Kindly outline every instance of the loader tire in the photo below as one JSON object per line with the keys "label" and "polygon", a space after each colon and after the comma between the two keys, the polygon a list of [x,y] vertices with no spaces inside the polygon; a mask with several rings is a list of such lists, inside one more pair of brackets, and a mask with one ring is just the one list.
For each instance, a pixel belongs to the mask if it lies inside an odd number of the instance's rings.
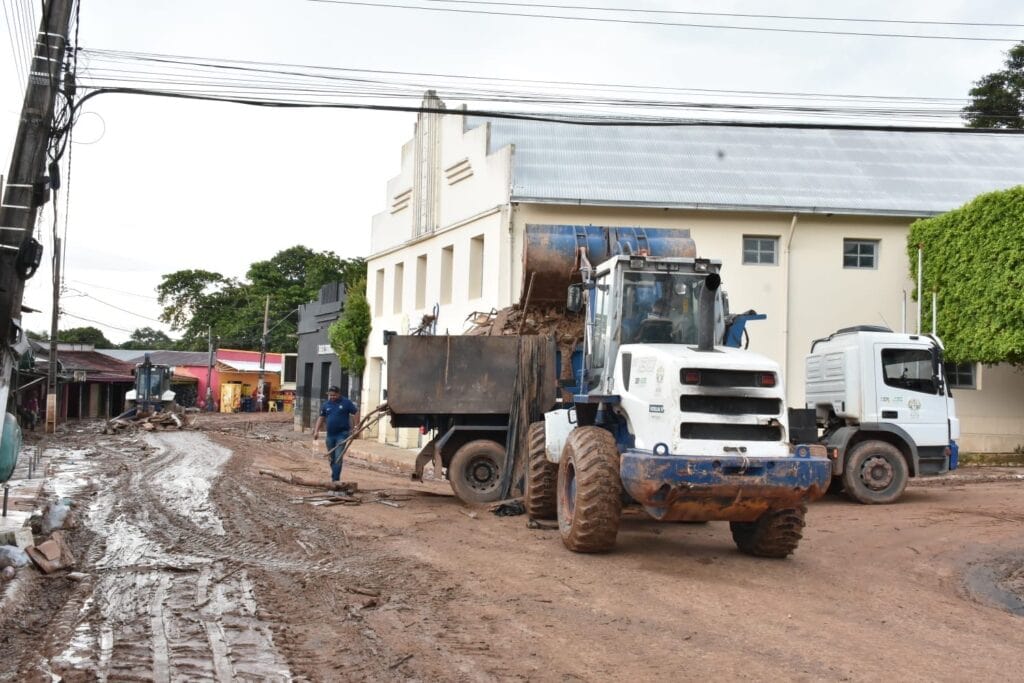
{"label": "loader tire", "polygon": [[528,434],[528,453],[527,474],[524,501],[527,515],[530,519],[547,520],[555,519],[557,515],[557,496],[556,492],[558,472],[558,465],[547,460],[545,441],[545,423],[540,421],[530,424]]}
{"label": "loader tire", "polygon": [[458,449],[452,457],[448,469],[448,476],[453,490],[460,499],[469,503],[489,503],[501,499],[501,488],[502,476],[506,463],[506,451],[502,445],[487,439],[478,439],[467,443]]}
{"label": "loader tire", "polygon": [[907,461],[896,447],[884,441],[870,440],[858,444],[851,449],[847,456],[842,477],[846,494],[851,500],[864,504],[887,504],[895,502],[903,493],[906,487],[909,475]]}
{"label": "loader tire", "polygon": [[784,558],[794,552],[802,537],[802,531],[805,525],[806,506],[802,505],[796,508],[770,510],[753,522],[731,522],[730,527],[734,541],[741,552],[754,556],[772,558]]}
{"label": "loader tire", "polygon": [[558,469],[557,490],[557,516],[563,543],[568,549],[577,552],[606,552],[614,547],[621,517],[622,489],[619,471],[619,456],[613,436],[601,427],[585,426],[578,427],[571,432],[563,449]]}

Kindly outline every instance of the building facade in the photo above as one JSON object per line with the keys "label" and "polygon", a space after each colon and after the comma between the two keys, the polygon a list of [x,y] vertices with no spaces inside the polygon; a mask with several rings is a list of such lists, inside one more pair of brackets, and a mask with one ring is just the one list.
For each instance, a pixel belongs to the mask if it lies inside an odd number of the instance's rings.
{"label": "building facade", "polygon": [[296,364],[296,377],[294,427],[296,431],[303,431],[312,427],[319,412],[321,402],[326,399],[327,389],[333,384],[337,384],[342,390],[343,395],[348,395],[348,374],[341,366],[337,355],[329,345],[328,328],[338,320],[344,308],[345,288],[342,283],[329,283],[320,288],[317,300],[299,306],[298,331],[298,352]]}
{"label": "building facade", "polygon": [[[898,330],[919,330],[906,243],[911,222],[953,209],[979,194],[1024,183],[1024,137],[971,132],[917,132],[831,128],[708,126],[665,128],[622,128],[474,118],[453,114],[420,114],[411,140],[402,149],[401,172],[387,184],[387,209],[373,217],[367,292],[373,318],[362,402],[377,405],[387,387],[383,330],[406,333],[437,306],[437,334],[464,332],[468,315],[517,303],[525,291],[524,238],[532,224],[690,229],[699,256],[723,261],[722,279],[733,311],[755,309],[769,318],[750,325],[750,347],[781,364],[790,405],[803,406],[804,359],[812,341],[853,324],[880,324]],[[965,364],[952,373],[965,451],[1007,451],[1024,442],[1024,376],[1008,367]],[[420,437],[384,427],[376,437],[406,447],[417,446]],[[919,329],[930,331],[930,304],[926,301]],[[425,106],[439,107],[429,96]]]}

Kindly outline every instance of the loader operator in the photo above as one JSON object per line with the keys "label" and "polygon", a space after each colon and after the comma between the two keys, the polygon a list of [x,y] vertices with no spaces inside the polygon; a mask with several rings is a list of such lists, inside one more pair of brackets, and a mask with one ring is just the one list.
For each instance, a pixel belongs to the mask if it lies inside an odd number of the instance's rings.
{"label": "loader operator", "polygon": [[359,408],[349,399],[341,396],[339,387],[331,386],[328,391],[328,400],[322,404],[316,424],[313,431],[313,441],[317,440],[320,429],[326,424],[326,440],[327,456],[330,462],[332,482],[340,482],[344,451],[344,445],[349,436],[350,430],[350,416],[355,415]]}

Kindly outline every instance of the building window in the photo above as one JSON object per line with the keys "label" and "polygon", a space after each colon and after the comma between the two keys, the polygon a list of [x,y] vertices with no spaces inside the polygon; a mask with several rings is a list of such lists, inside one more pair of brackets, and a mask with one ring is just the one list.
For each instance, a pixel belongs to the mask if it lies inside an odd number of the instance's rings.
{"label": "building window", "polygon": [[284,356],[283,373],[282,381],[285,383],[292,383],[296,382],[297,374],[297,356],[289,354]]}
{"label": "building window", "polygon": [[843,260],[843,268],[850,268],[873,269],[877,268],[878,252],[878,240],[871,240],[844,239]]}
{"label": "building window", "polygon": [[774,265],[778,263],[778,237],[750,236],[743,236],[743,259],[741,263],[751,265]]}
{"label": "building window", "polygon": [[424,254],[417,257],[416,266],[416,280],[415,303],[416,309],[423,309],[426,304],[426,297],[425,299],[427,280],[427,255]]}
{"label": "building window", "polygon": [[948,385],[952,388],[969,389],[977,389],[975,363],[953,363],[949,362],[944,364],[945,373]]}
{"label": "building window", "polygon": [[454,246],[450,245],[442,249],[441,254],[441,262],[440,273],[441,277],[440,286],[440,304],[450,304],[452,301],[453,277],[453,264]]}
{"label": "building window", "polygon": [[378,269],[376,272],[375,281],[374,304],[374,312],[375,316],[379,317],[383,315],[384,287],[384,269]]}
{"label": "building window", "polygon": [[397,263],[394,269],[393,292],[393,313],[397,314],[402,312],[403,304],[404,278],[404,263]]}
{"label": "building window", "polygon": [[476,299],[482,297],[483,283],[484,236],[480,235],[471,239],[470,246],[469,280],[468,299]]}

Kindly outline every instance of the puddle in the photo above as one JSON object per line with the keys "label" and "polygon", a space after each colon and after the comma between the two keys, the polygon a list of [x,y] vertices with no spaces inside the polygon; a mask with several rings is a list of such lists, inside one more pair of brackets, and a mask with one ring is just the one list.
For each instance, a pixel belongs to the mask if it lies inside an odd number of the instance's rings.
{"label": "puddle", "polygon": [[1024,616],[1024,553],[1018,553],[988,561],[984,564],[978,564],[971,567],[965,572],[964,583],[970,594],[980,601],[996,606],[1018,616]]}
{"label": "puddle", "polygon": [[213,443],[203,435],[195,432],[168,432],[158,435],[146,434],[146,443],[157,450],[154,456],[161,461],[161,466],[149,482],[163,493],[165,505],[202,528],[223,536],[224,530],[220,520],[212,508],[210,500],[210,486],[231,454],[229,450]]}
{"label": "puddle", "polygon": [[[82,598],[68,632],[54,649],[60,653],[48,662],[54,674],[72,679],[117,680],[234,680],[291,681],[290,668],[276,649],[269,625],[259,618],[253,583],[244,569],[229,558],[201,557],[207,540],[211,548],[223,543],[224,527],[210,499],[210,489],[231,453],[198,433],[172,432],[146,435],[146,444],[155,450],[143,458],[131,448],[122,453],[115,443],[93,458],[87,449],[50,452],[53,476],[48,488],[56,495],[79,500],[84,524],[101,539],[82,563],[81,570],[91,575],[92,593]],[[189,522],[187,534],[168,533],[167,525],[178,517]]]}

